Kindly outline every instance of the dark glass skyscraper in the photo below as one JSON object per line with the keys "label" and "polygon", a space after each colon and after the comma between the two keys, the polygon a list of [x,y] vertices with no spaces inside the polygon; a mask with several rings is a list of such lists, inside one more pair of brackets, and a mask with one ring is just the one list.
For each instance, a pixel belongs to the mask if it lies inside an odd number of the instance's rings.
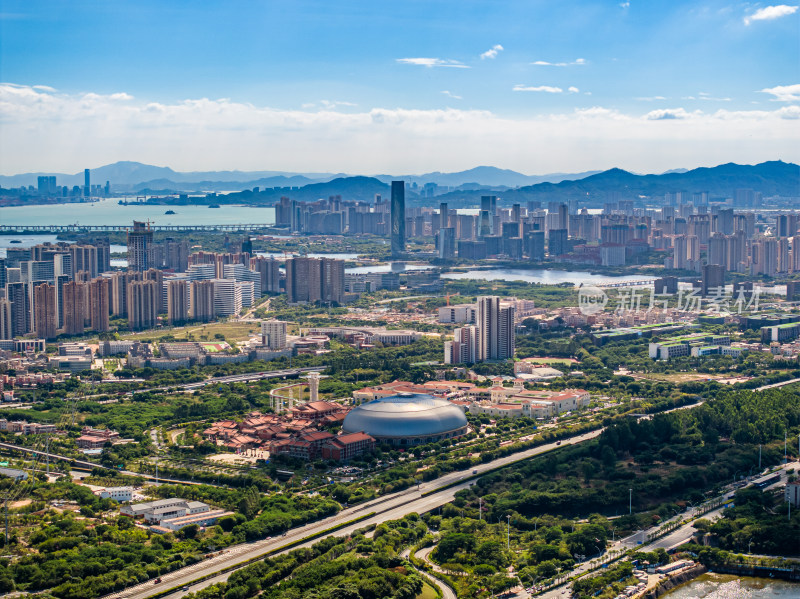
{"label": "dark glass skyscraper", "polygon": [[89,197],[91,193],[90,173],[90,169],[84,169],[84,196]]}
{"label": "dark glass skyscraper", "polygon": [[392,257],[401,257],[405,251],[405,190],[405,186],[404,181],[392,181],[391,188],[391,253]]}

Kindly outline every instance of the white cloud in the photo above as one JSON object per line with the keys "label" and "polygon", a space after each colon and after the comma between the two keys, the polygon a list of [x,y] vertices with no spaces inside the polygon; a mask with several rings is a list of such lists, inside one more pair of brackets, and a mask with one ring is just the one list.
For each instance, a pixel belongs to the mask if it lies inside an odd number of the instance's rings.
{"label": "white cloud", "polygon": [[780,118],[792,120],[800,119],[800,106],[788,106],[780,109],[776,112]]}
{"label": "white cloud", "polygon": [[526,86],[522,84],[518,84],[513,87],[513,91],[532,92],[560,93],[564,90],[558,87],[541,85],[543,86]]}
{"label": "white cloud", "polygon": [[665,100],[668,98],[661,96],[649,96],[645,97],[635,97],[634,99],[638,101],[660,101]]}
{"label": "white cloud", "polygon": [[399,58],[395,60],[399,63],[412,65],[423,66],[428,68],[437,67],[466,68],[471,68],[458,61],[446,59],[434,58],[427,58],[421,57],[419,58]]}
{"label": "white cloud", "polygon": [[587,64],[586,60],[583,58],[578,58],[571,62],[551,62],[540,60],[535,61],[530,64],[537,66],[552,66],[556,67],[579,66],[583,66]]}
{"label": "white cloud", "polygon": [[775,96],[771,100],[786,102],[793,102],[800,101],[800,84],[792,84],[794,85],[778,86],[771,88],[765,88],[759,91],[768,94]]}
{"label": "white cloud", "polygon": [[677,107],[662,112],[626,113],[596,105],[566,112],[505,116],[482,110],[381,108],[337,110],[321,107],[318,101],[315,110],[287,110],[224,99],[198,98],[169,103],[152,102],[142,97],[120,102],[109,95],[45,92],[28,86],[0,85],[0,110],[3,133],[0,137],[0,162],[4,173],[40,171],[76,172],[88,165],[101,165],[124,159],[171,166],[177,170],[261,169],[299,171],[311,170],[355,173],[460,170],[489,162],[525,172],[563,172],[618,167],[641,172],[661,172],[676,163],[703,167],[728,162],[752,163],[773,159],[800,162],[800,148],[797,143],[800,105],[782,106],[775,110],[691,111]]}
{"label": "white cloud", "polygon": [[626,9],[630,7],[630,2],[628,1],[627,1],[620,3],[619,6],[624,9]]}
{"label": "white cloud", "polygon": [[504,50],[503,45],[497,44],[485,52],[483,52],[480,56],[481,59],[492,59],[496,58],[499,52]]}
{"label": "white cloud", "polygon": [[721,102],[725,102],[732,101],[732,99],[728,97],[712,97],[709,93],[705,92],[699,92],[697,96],[688,96],[682,97],[683,100],[716,101]]}
{"label": "white cloud", "polygon": [[796,5],[792,6],[788,5],[775,5],[773,6],[768,6],[757,10],[752,14],[743,19],[745,25],[750,25],[752,21],[772,20],[784,17],[795,13],[800,7]]}
{"label": "white cloud", "polygon": [[38,91],[53,92],[58,91],[54,88],[49,86],[43,85],[35,85],[31,88]]}
{"label": "white cloud", "polygon": [[568,92],[571,93],[577,93],[580,91],[577,87],[571,86],[568,88]]}
{"label": "white cloud", "polygon": [[462,96],[457,95],[447,90],[442,90],[441,93],[453,99],[462,100]]}
{"label": "white cloud", "polygon": [[320,105],[325,109],[333,110],[338,107],[355,107],[358,105],[352,102],[342,101],[337,101],[321,100]]}
{"label": "white cloud", "polygon": [[691,115],[681,107],[676,109],[662,109],[654,110],[646,114],[645,117],[648,120],[680,120],[688,118]]}

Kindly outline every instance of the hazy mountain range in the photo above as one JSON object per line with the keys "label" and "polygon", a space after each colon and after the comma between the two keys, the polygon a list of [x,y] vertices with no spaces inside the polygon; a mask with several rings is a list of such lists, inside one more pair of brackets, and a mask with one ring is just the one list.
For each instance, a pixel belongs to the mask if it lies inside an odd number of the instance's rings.
{"label": "hazy mountain range", "polygon": [[[132,162],[120,162],[92,170],[92,181],[99,183],[112,182],[116,188],[127,185],[132,192],[161,194],[177,191],[222,191],[235,192],[210,200],[191,198],[190,203],[238,203],[269,204],[285,195],[297,200],[311,201],[339,194],[345,199],[371,201],[376,194],[389,195],[389,181],[400,178],[419,187],[408,191],[407,200],[427,203],[445,201],[455,206],[476,204],[480,195],[495,191],[505,203],[574,199],[597,202],[619,198],[652,197],[675,191],[708,192],[711,197],[731,197],[735,189],[747,188],[759,191],[765,196],[800,197],[800,166],[779,160],[753,165],[725,164],[710,168],[678,169],[661,174],[640,175],[616,168],[600,172],[531,176],[508,170],[485,166],[455,173],[431,173],[415,176],[380,175],[372,177],[325,173],[292,173],[272,171],[243,172],[235,171],[180,173],[166,167],[159,167]],[[49,173],[30,173],[24,175],[0,176],[0,186],[7,188],[36,183],[36,176]],[[450,187],[452,191],[426,199],[420,188],[427,183]],[[59,185],[83,185],[83,172],[75,175],[56,175]]]}
{"label": "hazy mountain range", "polygon": [[[213,171],[179,172],[167,167],[162,167],[127,161],[107,165],[91,170],[91,179],[94,184],[103,184],[109,180],[116,191],[164,190],[179,191],[236,191],[258,187],[300,187],[310,184],[328,182],[338,178],[354,177],[345,173],[333,173],[269,171]],[[556,173],[541,175],[527,175],[511,170],[485,166],[480,166],[466,171],[450,173],[435,172],[419,175],[375,175],[374,178],[384,183],[399,179],[422,186],[429,183],[450,187],[468,186],[484,186],[502,188],[511,188],[545,182],[558,182],[568,179],[578,179],[600,171],[592,171],[572,174]],[[37,184],[37,177],[41,175],[56,175],[58,185],[82,186],[84,182],[84,172],[73,174],[37,172],[6,176],[0,175],[0,186],[7,188]]]}
{"label": "hazy mountain range", "polygon": [[[547,201],[576,199],[588,204],[596,204],[616,199],[633,199],[639,196],[657,197],[673,191],[708,192],[710,197],[718,199],[732,197],[734,190],[744,188],[759,191],[766,197],[777,196],[800,198],[800,166],[778,161],[752,165],[726,164],[711,168],[702,168],[659,175],[638,175],[619,169],[613,169],[578,179],[551,183],[547,182],[506,190],[497,194],[505,204],[525,202],[529,200]],[[219,203],[271,204],[284,195],[296,200],[311,201],[337,194],[348,200],[371,201],[376,193],[388,197],[391,190],[386,183],[374,177],[344,177],[325,182],[310,184],[295,190],[263,189],[256,193],[249,190],[217,197],[214,201]],[[473,206],[478,204],[480,196],[487,193],[487,188],[477,188],[455,191],[425,199],[411,189],[406,195],[407,202],[428,205],[446,201],[453,207]]]}

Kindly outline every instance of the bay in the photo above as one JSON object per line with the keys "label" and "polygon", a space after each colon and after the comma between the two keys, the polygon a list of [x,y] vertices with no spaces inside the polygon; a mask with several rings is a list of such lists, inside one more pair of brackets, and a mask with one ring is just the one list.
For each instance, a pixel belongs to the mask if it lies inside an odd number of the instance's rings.
{"label": "bay", "polygon": [[[275,224],[275,207],[226,206],[216,209],[205,206],[169,206],[142,204],[119,205],[116,197],[95,202],[29,206],[0,207],[0,225],[62,225],[66,224],[131,226],[133,221],[149,221],[154,225],[201,225],[224,224]],[[173,210],[177,214],[165,215],[166,210]]]}
{"label": "bay", "polygon": [[787,599],[800,597],[800,584],[786,581],[764,578],[738,577],[739,576],[709,573],[701,576],[681,586],[662,596],[671,599],[760,599],[764,598],[777,599]]}
{"label": "bay", "polygon": [[550,285],[556,285],[564,283],[571,283],[577,286],[583,284],[599,285],[605,283],[611,283],[627,281],[640,281],[653,280],[654,276],[630,275],[609,275],[595,274],[584,271],[572,271],[541,269],[522,269],[498,268],[497,269],[473,270],[461,272],[442,273],[442,278],[449,279],[497,281],[520,281]]}

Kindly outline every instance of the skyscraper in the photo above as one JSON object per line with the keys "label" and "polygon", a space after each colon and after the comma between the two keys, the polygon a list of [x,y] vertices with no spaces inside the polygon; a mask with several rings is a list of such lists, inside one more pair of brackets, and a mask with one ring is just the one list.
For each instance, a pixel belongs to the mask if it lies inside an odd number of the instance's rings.
{"label": "skyscraper", "polygon": [[214,318],[214,282],[211,280],[199,280],[191,282],[189,290],[189,299],[190,305],[189,314],[193,321],[208,322]]}
{"label": "skyscraper", "polygon": [[451,227],[441,227],[438,232],[438,258],[444,260],[452,260],[455,256],[455,229]]}
{"label": "skyscraper", "polygon": [[6,289],[7,299],[12,302],[12,329],[14,337],[26,335],[31,329],[31,322],[30,299],[28,291],[29,284],[22,282],[8,282]]}
{"label": "skyscraper", "polygon": [[444,362],[447,364],[474,364],[477,360],[477,326],[470,326],[454,329],[454,340],[445,342],[444,355]]}
{"label": "skyscraper", "polygon": [[257,256],[250,258],[250,269],[260,274],[261,288],[262,295],[268,293],[280,293],[280,277],[279,262],[271,257]]}
{"label": "skyscraper", "polygon": [[157,322],[157,307],[160,299],[161,291],[156,281],[133,281],[127,284],[127,309],[129,328],[132,330],[139,330],[153,328]]}
{"label": "skyscraper", "polygon": [[338,304],[344,304],[344,261],[335,259],[321,258],[321,302],[329,304],[335,303]]}
{"label": "skyscraper", "polygon": [[13,325],[11,308],[12,310],[12,303],[6,299],[0,299],[0,339],[7,340],[13,338]]}
{"label": "skyscraper", "polygon": [[47,196],[56,193],[57,189],[56,180],[56,176],[38,176],[37,183],[37,189],[40,195],[44,195]]}
{"label": "skyscraper", "polygon": [[84,333],[85,310],[84,312],[85,303],[84,296],[86,285],[83,283],[71,281],[64,284],[62,289],[63,305],[63,333],[69,335],[78,335]]}
{"label": "skyscraper", "polygon": [[167,309],[168,321],[170,325],[180,324],[188,321],[189,296],[189,283],[184,280],[174,280],[167,283]]}
{"label": "skyscraper", "polygon": [[392,181],[391,186],[391,253],[392,257],[397,258],[401,257],[405,251],[405,185],[404,181]]}
{"label": "skyscraper", "polygon": [[156,306],[156,314],[161,314],[165,312],[167,308],[163,305],[164,301],[163,293],[164,289],[163,280],[163,271],[155,268],[148,268],[143,274],[143,280],[156,282],[158,291]]}
{"label": "skyscraper", "polygon": [[84,184],[83,195],[89,198],[91,190],[90,173],[90,169],[84,169]]}
{"label": "skyscraper", "polygon": [[513,357],[515,349],[515,308],[511,306],[501,306],[499,297],[489,296],[477,297],[476,326],[464,327],[455,330],[453,341],[445,342],[444,357],[445,363],[471,363],[492,360],[504,360]]}
{"label": "skyscraper", "polygon": [[218,316],[225,316],[238,315],[242,308],[242,284],[230,279],[214,279],[214,302],[215,314]]}
{"label": "skyscraper", "polygon": [[685,235],[680,235],[673,238],[673,268],[682,270],[687,268],[687,258],[688,254],[687,249],[687,239]]}
{"label": "skyscraper", "polygon": [[92,330],[98,332],[105,332],[109,330],[110,296],[110,281],[106,278],[98,277],[88,282],[89,296],[89,314],[91,323],[90,325]]}
{"label": "skyscraper", "polygon": [[494,219],[496,212],[497,200],[497,196],[481,196],[481,204],[479,226],[479,235],[482,237],[492,235],[494,231]]}
{"label": "skyscraper", "polygon": [[501,307],[499,297],[493,296],[478,297],[477,327],[478,337],[478,346],[477,357],[478,361],[493,360],[503,360],[513,357],[515,346],[515,329],[514,316],[515,310],[513,306]]}
{"label": "skyscraper", "polygon": [[272,320],[267,321],[262,321],[261,325],[262,339],[262,344],[271,349],[278,350],[283,350],[286,346],[287,323],[282,321]]}
{"label": "skyscraper", "polygon": [[704,266],[702,270],[702,293],[704,296],[721,294],[724,288],[725,268],[722,266],[709,264]]}
{"label": "skyscraper", "polygon": [[540,261],[544,260],[545,254],[545,237],[543,231],[532,231],[527,234],[526,239],[527,244],[526,253],[531,260]]}
{"label": "skyscraper", "polygon": [[48,283],[42,283],[34,287],[34,332],[38,337],[46,339],[52,339],[56,337],[56,290],[55,286]]}
{"label": "skyscraper", "polygon": [[310,303],[317,302],[342,304],[344,300],[344,261],[340,260],[324,258],[293,258],[286,261],[286,285],[287,299],[289,303]]}
{"label": "skyscraper", "polygon": [[548,250],[550,257],[560,256],[569,252],[568,243],[568,233],[567,229],[552,229],[549,231],[549,235],[548,244],[549,242]]}
{"label": "skyscraper", "polygon": [[144,271],[150,268],[150,247],[153,242],[153,233],[149,226],[149,223],[134,221],[132,230],[128,230],[127,238],[128,258],[128,267],[133,270],[140,271]]}

